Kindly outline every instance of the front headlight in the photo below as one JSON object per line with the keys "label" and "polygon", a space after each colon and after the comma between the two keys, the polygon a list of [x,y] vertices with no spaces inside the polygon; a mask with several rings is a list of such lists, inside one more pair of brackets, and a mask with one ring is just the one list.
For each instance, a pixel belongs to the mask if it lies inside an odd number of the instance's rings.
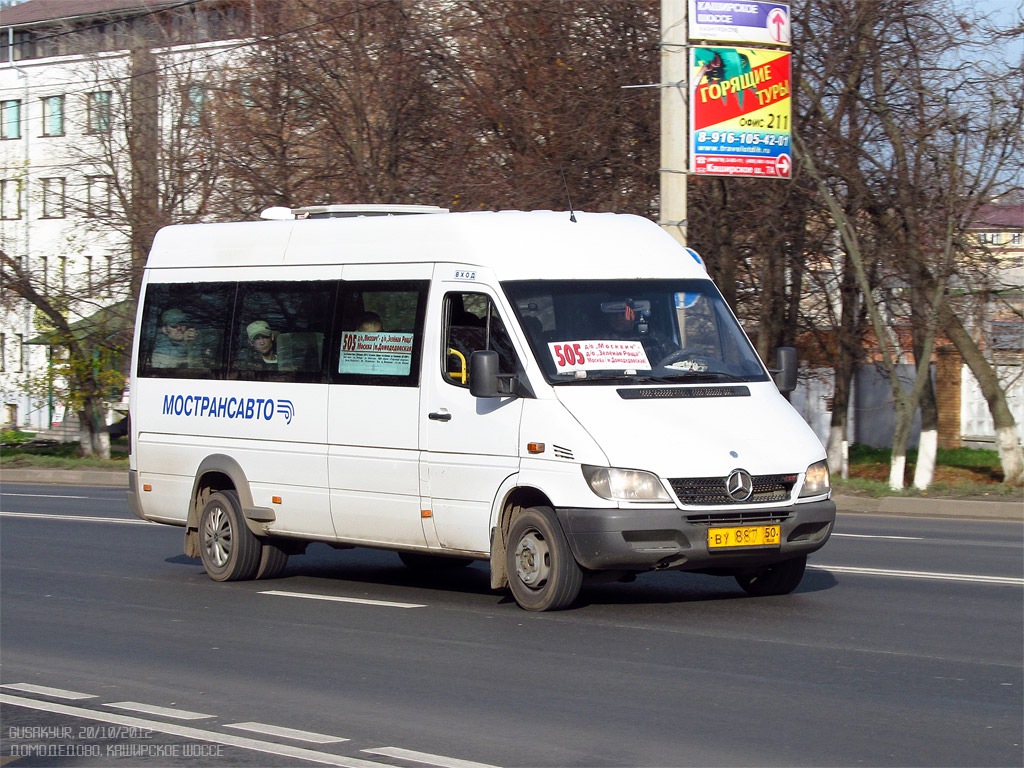
{"label": "front headlight", "polygon": [[800,493],[800,497],[817,496],[827,494],[830,490],[830,477],[827,460],[823,460],[809,466],[806,471],[803,488]]}
{"label": "front headlight", "polygon": [[600,497],[610,500],[641,501],[671,501],[660,480],[655,474],[646,471],[591,466],[583,465],[582,470],[587,481],[594,492]]}

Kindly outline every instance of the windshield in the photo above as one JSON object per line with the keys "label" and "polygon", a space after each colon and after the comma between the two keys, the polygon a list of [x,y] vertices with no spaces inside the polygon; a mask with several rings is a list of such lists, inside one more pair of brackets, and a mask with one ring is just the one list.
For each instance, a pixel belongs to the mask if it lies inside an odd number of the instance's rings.
{"label": "windshield", "polygon": [[568,280],[560,281],[516,281],[503,284],[536,357],[550,383],[629,382],[633,383],[707,381],[765,381],[769,377],[716,287],[710,280]]}

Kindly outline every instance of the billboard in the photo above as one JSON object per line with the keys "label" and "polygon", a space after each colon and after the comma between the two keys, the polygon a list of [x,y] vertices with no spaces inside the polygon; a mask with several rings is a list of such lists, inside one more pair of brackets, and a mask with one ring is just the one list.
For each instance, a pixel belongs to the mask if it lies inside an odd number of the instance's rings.
{"label": "billboard", "polygon": [[726,0],[689,0],[689,37],[695,40],[757,43],[776,45],[790,45],[790,16],[788,3],[753,0],[732,1]]}
{"label": "billboard", "polygon": [[690,73],[690,141],[691,173],[701,175],[790,178],[792,165],[791,148],[791,110],[790,53],[785,51],[744,48],[700,48],[691,48]]}

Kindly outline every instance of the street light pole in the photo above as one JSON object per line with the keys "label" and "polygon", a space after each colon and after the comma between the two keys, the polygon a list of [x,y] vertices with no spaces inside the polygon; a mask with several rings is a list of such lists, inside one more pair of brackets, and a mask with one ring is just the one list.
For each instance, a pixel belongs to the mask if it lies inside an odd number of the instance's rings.
{"label": "street light pole", "polygon": [[688,0],[661,0],[661,29],[660,44],[661,62],[660,91],[661,141],[660,168],[660,211],[659,224],[685,247],[687,243],[688,102],[688,69],[689,65],[688,30]]}

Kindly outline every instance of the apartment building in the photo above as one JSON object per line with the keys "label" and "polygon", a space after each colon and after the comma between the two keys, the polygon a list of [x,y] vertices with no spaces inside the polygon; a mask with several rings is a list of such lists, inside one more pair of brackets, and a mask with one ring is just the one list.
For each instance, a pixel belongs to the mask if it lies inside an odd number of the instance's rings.
{"label": "apartment building", "polygon": [[[200,123],[206,95],[204,84],[249,34],[249,3],[232,0],[30,0],[0,9],[0,249],[10,261],[4,270],[17,269],[31,281],[32,288],[80,327],[99,312],[130,298],[132,251],[140,247],[139,216],[129,208],[163,193],[160,164],[172,125],[178,133]],[[63,350],[48,343],[52,327],[37,307],[5,290],[0,305],[0,423],[38,429],[63,419],[63,384],[50,373]]]}

